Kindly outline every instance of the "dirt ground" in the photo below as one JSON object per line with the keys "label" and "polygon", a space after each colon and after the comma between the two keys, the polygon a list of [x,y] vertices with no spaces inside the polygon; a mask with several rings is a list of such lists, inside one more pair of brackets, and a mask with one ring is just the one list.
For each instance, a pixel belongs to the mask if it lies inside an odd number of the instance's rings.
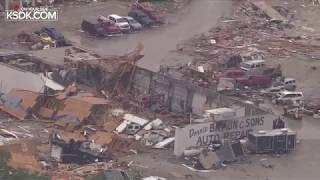
{"label": "dirt ground", "polygon": [[[267,63],[268,62],[272,65],[281,64],[285,75],[289,77],[295,78],[298,82],[298,86],[299,90],[303,91],[305,97],[308,99],[320,97],[320,78],[320,52],[306,56],[300,56],[290,57],[282,59],[268,59]],[[286,3],[273,0],[269,2],[275,5],[282,5],[296,11],[293,23],[297,26],[295,28],[287,30],[287,36],[301,36],[305,35],[308,39],[300,41],[304,43],[319,45],[320,43],[320,22],[316,15],[320,13],[320,6],[314,6],[308,1],[291,1],[287,5]],[[316,67],[316,70],[312,70],[312,67]],[[307,26],[307,30],[303,28]],[[313,55],[316,58],[312,58]]]}

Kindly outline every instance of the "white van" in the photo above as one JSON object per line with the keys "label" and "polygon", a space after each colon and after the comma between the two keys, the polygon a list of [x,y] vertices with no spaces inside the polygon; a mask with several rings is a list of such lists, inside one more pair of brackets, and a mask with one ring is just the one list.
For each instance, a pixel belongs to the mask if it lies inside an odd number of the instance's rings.
{"label": "white van", "polygon": [[249,73],[262,72],[266,69],[265,61],[263,60],[253,60],[249,61],[243,62],[240,64],[240,68],[245,71]]}
{"label": "white van", "polygon": [[303,93],[301,92],[286,91],[282,91],[282,92],[277,93],[273,99],[272,101],[277,104],[280,104],[285,103],[289,101],[293,102],[302,101],[303,99]]}
{"label": "white van", "polygon": [[295,90],[296,88],[296,80],[292,78],[285,78],[283,82],[283,85],[285,89],[290,90]]}

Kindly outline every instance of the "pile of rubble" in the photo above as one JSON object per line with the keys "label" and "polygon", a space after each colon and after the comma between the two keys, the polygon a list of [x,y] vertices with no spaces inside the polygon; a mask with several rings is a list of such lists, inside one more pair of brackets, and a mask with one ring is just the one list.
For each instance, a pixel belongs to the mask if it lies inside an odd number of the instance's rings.
{"label": "pile of rubble", "polygon": [[[320,50],[320,46],[309,42],[310,37],[308,35],[292,36],[288,35],[288,30],[300,28],[310,30],[308,27],[302,26],[295,24],[295,12],[288,9],[283,6],[272,6],[266,1],[244,1],[236,2],[235,11],[233,19],[223,19],[221,25],[211,30],[208,34],[202,34],[178,46],[177,53],[186,54],[192,57],[193,61],[186,65],[178,67],[164,67],[160,69],[162,73],[169,75],[180,73],[183,78],[205,88],[214,89],[227,95],[234,96],[241,99],[253,101],[258,104],[263,103],[264,96],[270,96],[272,100],[275,104],[283,104],[284,115],[296,119],[302,119],[302,113],[312,114],[315,118],[319,116],[318,100],[308,100],[303,106],[303,93],[295,91],[297,86],[294,78],[283,76],[280,62],[276,68],[267,66],[268,59],[278,59],[292,57],[302,57],[313,60],[319,59],[318,51]],[[298,98],[286,100],[279,103],[275,101],[278,92],[289,91],[297,94]],[[283,93],[278,96],[287,96]]]}
{"label": "pile of rubble", "polygon": [[[121,109],[113,107],[109,101],[102,97],[97,97],[90,93],[79,89],[75,85],[69,87],[65,90],[49,96],[49,95],[18,89],[14,89],[8,93],[0,96],[0,107],[1,111],[7,113],[13,118],[25,122],[29,120],[38,122],[47,123],[45,131],[36,133],[28,127],[18,126],[19,131],[15,130],[9,123],[1,129],[0,135],[2,147],[9,148],[12,157],[21,157],[22,153],[12,151],[11,144],[21,145],[25,144],[33,146],[34,148],[39,147],[39,150],[32,150],[30,155],[30,160],[33,165],[25,164],[17,158],[11,159],[9,165],[14,164],[13,167],[48,173],[48,170],[59,174],[69,173],[82,176],[91,174],[117,166],[115,160],[124,155],[144,152],[151,148],[165,148],[174,142],[174,129],[170,126],[165,125],[161,119],[150,120],[128,113]],[[79,167],[88,164],[93,164],[86,168],[86,166],[79,168],[66,168],[63,164],[75,164],[75,167]],[[34,140],[32,143],[26,142],[25,139]],[[101,161],[100,165],[96,163]]]}
{"label": "pile of rubble", "polygon": [[[281,67],[267,67],[263,58],[270,57],[289,56],[299,53],[311,53],[320,47],[297,43],[295,39],[286,37],[282,30],[292,27],[290,12],[280,7],[273,8],[262,2],[242,3],[237,12],[239,19],[223,20],[224,25],[211,31],[210,35],[194,39],[185,47],[178,48],[180,53],[188,53],[194,57],[194,62],[174,70],[164,66],[158,74],[136,66],[137,61],[143,57],[141,53],[143,46],[139,45],[136,50],[123,56],[102,56],[78,47],[62,48],[34,51],[31,59],[18,52],[0,56],[1,63],[14,68],[31,72],[42,77],[45,87],[39,92],[22,89],[13,89],[9,92],[0,94],[0,110],[11,118],[0,124],[0,147],[12,154],[7,164],[12,167],[38,171],[56,178],[72,177],[76,179],[86,176],[103,172],[103,176],[120,176],[123,180],[127,176],[123,171],[129,169],[133,162],[123,162],[119,160],[122,156],[153,151],[153,149],[173,149],[175,155],[185,157],[181,161],[185,167],[191,170],[204,172],[225,167],[229,164],[246,158],[251,153],[288,153],[296,148],[296,133],[286,128],[282,118],[275,119],[274,115],[259,108],[260,95],[272,96],[275,103],[287,105],[287,100],[299,107],[303,98],[302,92],[289,91],[295,95],[292,99],[285,96],[288,92],[278,95],[283,90],[296,90],[295,79],[282,77]],[[30,42],[33,46],[40,42],[32,40],[31,36],[23,34],[19,37],[25,42]],[[42,44],[46,38],[41,36],[41,50],[46,44]],[[263,166],[270,167],[265,160],[260,160]],[[238,99],[222,95],[230,93]],[[287,114],[297,111],[287,108]],[[148,177],[147,179],[164,179],[159,177]],[[262,92],[261,88],[269,87]],[[51,53],[59,56],[50,56]]]}
{"label": "pile of rubble", "polygon": [[55,48],[67,46],[71,46],[71,42],[65,39],[65,38],[57,29],[49,27],[43,27],[38,31],[36,31],[32,33],[23,32],[21,33],[17,36],[18,40],[19,43],[28,49],[33,50],[46,49],[51,48]]}
{"label": "pile of rubble", "polygon": [[274,7],[269,6],[266,1],[242,1],[237,3],[234,19],[228,19],[222,20],[222,25],[219,26],[211,30],[208,35],[203,35],[194,38],[179,47],[178,52],[190,55],[195,58],[191,65],[198,66],[203,66],[216,69],[218,67],[222,65],[228,66],[229,62],[233,61],[234,57],[238,57],[245,61],[246,60],[251,60],[273,58],[277,58],[301,55],[316,58],[312,54],[319,50],[320,46],[299,42],[299,40],[307,38],[302,36],[298,37],[291,37],[286,34],[286,29],[294,28],[295,26],[292,21],[294,17],[294,13],[285,8],[280,6]]}

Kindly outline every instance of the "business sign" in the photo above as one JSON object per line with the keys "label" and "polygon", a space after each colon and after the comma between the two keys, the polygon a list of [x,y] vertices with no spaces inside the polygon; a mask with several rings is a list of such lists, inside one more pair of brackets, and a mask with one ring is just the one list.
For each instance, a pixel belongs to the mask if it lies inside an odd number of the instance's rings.
{"label": "business sign", "polygon": [[[5,12],[5,20],[10,21],[57,21],[58,19],[58,10],[53,8],[47,7],[24,7],[19,4],[15,4],[13,9],[6,9]],[[10,0],[6,0],[8,1]]]}
{"label": "business sign", "polygon": [[211,122],[196,124],[190,124],[183,128],[177,128],[175,132],[175,137],[174,154],[178,156],[182,155],[184,150],[189,147],[194,147],[207,145],[215,141],[225,139],[236,139],[242,137],[246,137],[249,132],[256,130],[267,130],[272,129],[273,121],[275,116],[269,115],[261,115],[259,116],[244,117],[228,120],[219,121],[215,122]]}

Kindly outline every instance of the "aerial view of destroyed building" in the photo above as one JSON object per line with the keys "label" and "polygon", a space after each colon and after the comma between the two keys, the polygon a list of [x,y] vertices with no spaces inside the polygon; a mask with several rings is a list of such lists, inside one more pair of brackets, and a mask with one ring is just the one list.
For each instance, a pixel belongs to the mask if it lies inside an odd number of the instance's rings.
{"label": "aerial view of destroyed building", "polygon": [[320,70],[320,0],[0,0],[0,180],[320,180],[320,175]]}

